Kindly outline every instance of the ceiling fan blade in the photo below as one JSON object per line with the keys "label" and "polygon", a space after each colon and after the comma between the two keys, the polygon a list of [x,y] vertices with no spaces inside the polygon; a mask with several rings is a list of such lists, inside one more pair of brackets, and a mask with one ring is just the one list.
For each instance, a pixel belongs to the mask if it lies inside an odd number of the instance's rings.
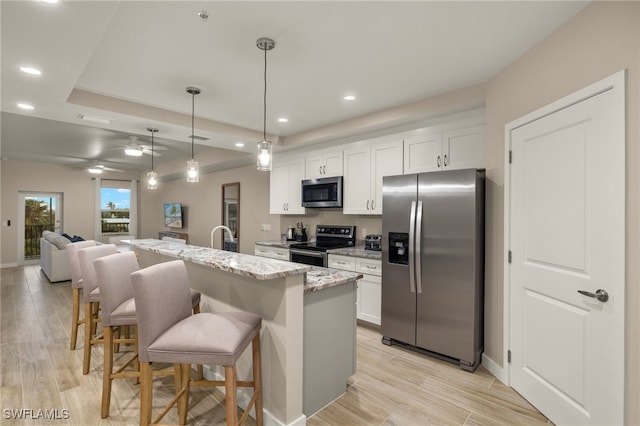
{"label": "ceiling fan blade", "polygon": [[153,153],[150,149],[143,148],[142,152],[145,154],[149,155],[153,155],[155,157],[160,157],[163,155],[159,153],[154,149]]}
{"label": "ceiling fan blade", "polygon": [[[156,144],[155,144],[153,148],[154,152],[155,151],[167,150],[168,148],[164,146]],[[144,149],[151,150],[151,145],[146,145],[146,144],[144,145],[140,145],[140,147]]]}

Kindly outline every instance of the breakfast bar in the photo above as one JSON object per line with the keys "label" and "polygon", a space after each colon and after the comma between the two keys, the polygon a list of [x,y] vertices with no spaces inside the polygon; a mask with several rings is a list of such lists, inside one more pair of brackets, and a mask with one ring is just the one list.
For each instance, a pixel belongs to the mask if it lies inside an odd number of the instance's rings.
{"label": "breakfast bar", "polygon": [[[361,274],[324,268],[196,246],[153,239],[128,240],[134,249],[142,267],[178,258],[184,260],[192,287],[202,293],[201,312],[214,312],[240,310],[256,313],[262,317],[263,325],[261,335],[264,412],[266,424],[293,425],[304,425],[307,418],[345,392],[347,379],[356,372],[356,283]],[[238,362],[238,380],[250,379],[251,363],[249,354],[244,354]],[[223,376],[220,366],[205,366],[205,375],[215,379]],[[246,406],[251,394],[239,394],[238,402],[241,407]]]}

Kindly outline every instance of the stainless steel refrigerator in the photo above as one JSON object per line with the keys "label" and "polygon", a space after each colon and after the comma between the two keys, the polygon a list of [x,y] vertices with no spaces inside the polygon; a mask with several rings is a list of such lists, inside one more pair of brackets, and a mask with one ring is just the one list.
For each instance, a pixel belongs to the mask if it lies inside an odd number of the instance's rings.
{"label": "stainless steel refrigerator", "polygon": [[461,368],[472,371],[480,364],[483,347],[484,252],[484,170],[464,169],[385,177],[383,181],[382,253],[383,257],[382,280],[382,316],[381,329],[384,343],[405,345],[459,363]]}

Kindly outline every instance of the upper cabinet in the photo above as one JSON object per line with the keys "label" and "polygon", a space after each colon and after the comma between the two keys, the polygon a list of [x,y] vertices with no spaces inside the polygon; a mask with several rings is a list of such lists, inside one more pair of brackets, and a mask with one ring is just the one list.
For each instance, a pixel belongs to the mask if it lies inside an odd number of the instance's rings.
{"label": "upper cabinet", "polygon": [[324,177],[343,176],[343,150],[324,150],[322,151],[315,151],[308,154],[306,158],[306,179],[311,179]]}
{"label": "upper cabinet", "polygon": [[404,138],[404,174],[451,169],[474,168],[484,168],[484,138],[485,126],[480,124],[466,126],[462,123],[459,127],[431,128],[421,129]]}
{"label": "upper cabinet", "polygon": [[301,181],[305,179],[305,159],[301,157],[274,162],[270,175],[270,214],[305,214],[306,209],[301,206]]}
{"label": "upper cabinet", "polygon": [[365,141],[346,146],[344,152],[343,214],[382,215],[382,176],[398,175],[403,173],[403,140],[390,140],[390,138],[381,138],[369,141]]}

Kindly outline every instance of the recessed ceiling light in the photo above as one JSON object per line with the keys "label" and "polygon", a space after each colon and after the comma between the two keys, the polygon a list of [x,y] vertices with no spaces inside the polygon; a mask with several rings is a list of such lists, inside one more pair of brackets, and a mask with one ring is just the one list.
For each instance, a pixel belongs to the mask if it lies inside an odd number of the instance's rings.
{"label": "recessed ceiling light", "polygon": [[32,67],[26,66],[21,66],[20,69],[22,72],[33,75],[41,75],[41,71],[38,69]]}
{"label": "recessed ceiling light", "polygon": [[349,101],[355,100],[355,96],[353,95],[347,95],[343,97],[344,100]]}
{"label": "recessed ceiling light", "polygon": [[34,106],[29,104],[23,103],[18,103],[17,106],[22,109],[25,110],[33,110],[34,108]]}
{"label": "recessed ceiling light", "polygon": [[110,124],[112,120],[105,118],[89,116],[87,115],[81,114],[77,117],[83,120],[101,124]]}
{"label": "recessed ceiling light", "polygon": [[289,121],[288,118],[284,117],[280,117],[282,118],[278,118],[278,122],[283,123],[285,123]]}
{"label": "recessed ceiling light", "polygon": [[53,4],[58,3],[58,0],[40,0],[43,2]]}
{"label": "recessed ceiling light", "polygon": [[244,147],[244,143],[240,142],[238,142],[234,144],[236,145],[234,146],[239,147]]}

